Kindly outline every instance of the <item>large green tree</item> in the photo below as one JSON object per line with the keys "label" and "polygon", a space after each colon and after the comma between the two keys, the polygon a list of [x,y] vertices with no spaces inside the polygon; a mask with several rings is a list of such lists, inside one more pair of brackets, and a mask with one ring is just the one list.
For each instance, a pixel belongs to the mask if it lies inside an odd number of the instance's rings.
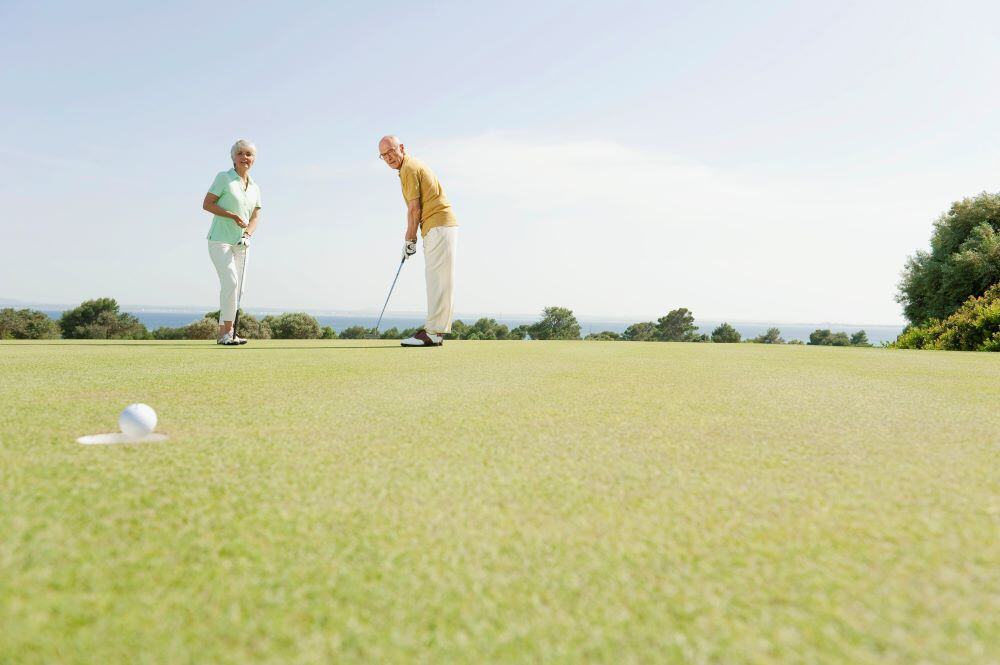
{"label": "large green tree", "polygon": [[64,338],[77,339],[144,339],[148,337],[148,332],[144,325],[133,315],[121,312],[118,304],[114,298],[100,298],[86,301],[76,308],[63,313],[59,323]]}
{"label": "large green tree", "polygon": [[943,319],[955,312],[968,298],[982,296],[990,286],[1000,282],[1000,194],[985,193],[953,203],[949,211],[938,218],[934,225],[929,251],[919,250],[906,261],[896,300],[902,304],[906,318],[914,325],[921,325],[932,319]]}
{"label": "large green tree", "polygon": [[666,315],[657,320],[655,338],[659,341],[672,341],[676,342],[687,341],[699,341],[700,337],[697,333],[697,327],[694,323],[694,315],[686,308],[680,308],[671,311]]}
{"label": "large green tree", "polygon": [[580,326],[572,311],[566,308],[558,307],[546,307],[543,311],[541,320],[528,327],[528,333],[534,340],[580,340]]}

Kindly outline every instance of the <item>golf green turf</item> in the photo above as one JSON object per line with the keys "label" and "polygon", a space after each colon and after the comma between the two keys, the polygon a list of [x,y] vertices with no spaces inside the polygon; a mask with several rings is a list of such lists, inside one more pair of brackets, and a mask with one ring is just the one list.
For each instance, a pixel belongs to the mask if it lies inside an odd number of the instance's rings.
{"label": "golf green turf", "polygon": [[[451,342],[439,349],[402,349],[387,341],[272,341],[225,349],[205,342],[0,343],[0,663],[391,662],[994,663],[1000,661],[1000,355],[785,346],[600,342]],[[157,409],[164,444],[79,446],[77,436],[117,430],[118,411],[135,401]]]}

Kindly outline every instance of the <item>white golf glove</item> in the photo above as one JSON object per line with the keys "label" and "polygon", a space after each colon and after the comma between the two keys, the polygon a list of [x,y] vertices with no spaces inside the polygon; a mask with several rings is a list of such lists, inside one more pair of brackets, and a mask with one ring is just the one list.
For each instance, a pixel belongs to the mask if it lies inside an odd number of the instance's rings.
{"label": "white golf glove", "polygon": [[411,256],[415,255],[417,251],[417,245],[415,240],[412,241],[408,240],[404,242],[403,255],[402,257],[404,261]]}
{"label": "white golf glove", "polygon": [[241,238],[236,244],[240,246],[248,247],[249,243],[250,235],[244,232]]}

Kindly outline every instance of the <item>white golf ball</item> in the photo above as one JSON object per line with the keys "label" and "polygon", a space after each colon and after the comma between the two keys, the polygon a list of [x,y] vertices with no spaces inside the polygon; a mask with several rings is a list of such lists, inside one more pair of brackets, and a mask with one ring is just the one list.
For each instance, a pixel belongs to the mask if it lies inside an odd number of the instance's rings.
{"label": "white golf ball", "polygon": [[124,409],[119,418],[119,425],[122,432],[128,436],[133,437],[142,437],[148,435],[155,429],[157,422],[157,414],[149,405],[139,403],[129,405]]}

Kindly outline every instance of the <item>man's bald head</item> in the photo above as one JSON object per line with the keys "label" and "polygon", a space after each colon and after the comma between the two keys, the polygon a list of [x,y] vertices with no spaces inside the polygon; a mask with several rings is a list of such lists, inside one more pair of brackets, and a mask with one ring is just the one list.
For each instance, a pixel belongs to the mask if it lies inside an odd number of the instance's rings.
{"label": "man's bald head", "polygon": [[402,164],[405,153],[405,147],[396,136],[390,135],[385,135],[379,142],[379,148],[380,158],[384,160],[391,168],[398,170]]}

